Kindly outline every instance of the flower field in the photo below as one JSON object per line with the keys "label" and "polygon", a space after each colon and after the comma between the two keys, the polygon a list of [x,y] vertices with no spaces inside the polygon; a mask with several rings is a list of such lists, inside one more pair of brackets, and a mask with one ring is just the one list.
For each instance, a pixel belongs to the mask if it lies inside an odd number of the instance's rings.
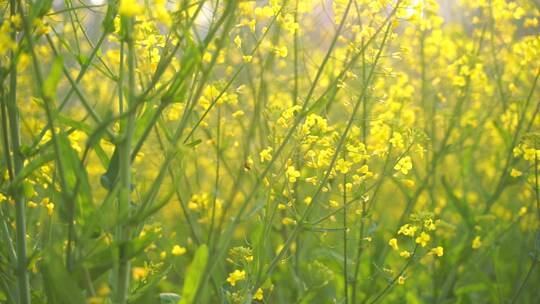
{"label": "flower field", "polygon": [[540,2],[536,0],[143,0],[1,0],[0,35],[0,303],[120,303],[343,303],[538,303],[540,296]]}

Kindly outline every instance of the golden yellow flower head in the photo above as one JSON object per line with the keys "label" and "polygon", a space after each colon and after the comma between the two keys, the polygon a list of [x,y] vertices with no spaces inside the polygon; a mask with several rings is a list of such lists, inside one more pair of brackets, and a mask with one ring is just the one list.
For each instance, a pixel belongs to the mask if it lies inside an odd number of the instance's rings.
{"label": "golden yellow flower head", "polygon": [[400,250],[399,249],[398,243],[396,238],[391,238],[393,239],[390,239],[388,243],[391,248],[392,246],[392,249],[398,251],[396,250]]}
{"label": "golden yellow flower head", "polygon": [[476,236],[472,241],[472,245],[471,245],[474,250],[479,249],[482,245],[482,241],[480,236]]}
{"label": "golden yellow flower head", "polygon": [[253,296],[254,301],[255,300],[262,301],[264,298],[264,294],[263,289],[260,288],[259,287]]}
{"label": "golden yellow flower head", "polygon": [[144,9],[137,1],[138,0],[120,0],[119,9],[119,14],[126,17],[132,17],[143,13]]}
{"label": "golden yellow flower head", "polygon": [[423,247],[425,247],[429,242],[431,238],[430,235],[424,232],[421,232],[421,233],[415,240],[416,243],[419,244]]}
{"label": "golden yellow flower head", "polygon": [[186,253],[187,249],[179,245],[174,245],[171,251],[171,253],[175,256],[180,256]]}
{"label": "golden yellow flower head", "polygon": [[432,248],[430,251],[430,253],[439,257],[443,256],[444,252],[444,248],[440,246],[439,246]]}
{"label": "golden yellow flower head", "polygon": [[239,270],[237,269],[230,273],[227,279],[227,282],[229,282],[231,286],[235,286],[238,281],[240,281],[245,280],[246,276],[246,272],[243,270]]}

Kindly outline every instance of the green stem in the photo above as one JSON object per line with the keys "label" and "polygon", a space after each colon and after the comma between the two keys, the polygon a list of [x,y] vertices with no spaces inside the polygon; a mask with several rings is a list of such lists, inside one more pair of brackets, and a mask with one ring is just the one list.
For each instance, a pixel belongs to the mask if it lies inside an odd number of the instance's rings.
{"label": "green stem", "polygon": [[[48,95],[45,90],[43,75],[40,66],[40,62],[35,51],[31,24],[28,17],[25,12],[21,0],[19,0],[17,9],[22,17],[23,25],[24,35],[32,60],[34,71],[35,79],[38,86],[38,96],[42,99],[48,125],[50,129],[56,161],[56,165],[58,170],[61,187],[61,196],[67,208],[69,228],[68,238],[67,255],[66,255],[68,270],[70,267],[71,243],[71,238],[73,235],[73,218],[74,202],[70,190],[67,186],[66,177],[60,151],[61,151],[57,137],[54,124],[54,109],[50,106],[54,104],[53,97]],[[21,157],[21,170],[23,166]],[[21,133],[19,129],[17,133]]]}
{"label": "green stem", "polygon": [[[8,175],[10,182],[13,182],[14,177],[13,170],[12,161],[10,152],[8,122],[7,109],[5,96],[4,91],[4,87],[0,85],[0,97],[1,119],[1,124],[0,124],[2,136],[2,150],[4,157],[4,161],[6,164]],[[17,260],[15,245],[11,236],[9,225],[9,219],[6,215],[8,210],[7,210],[6,206],[1,206],[4,208],[0,208],[0,218],[2,218],[2,223],[1,223],[3,235],[3,241],[7,244],[9,256],[11,263],[15,264]]]}
{"label": "green stem", "polygon": [[[491,208],[500,197],[506,185],[506,180],[512,161],[513,149],[517,144],[523,127],[525,123],[526,117],[527,112],[534,93],[540,76],[540,70],[539,68],[533,81],[533,83],[526,100],[515,131],[513,135],[512,141],[506,153],[506,157],[503,169],[499,177],[494,191],[487,201],[484,211],[484,214],[487,214],[491,209]],[[533,116],[530,121],[532,122],[539,111],[535,111]],[[537,110],[540,108],[540,102],[537,106]],[[528,127],[526,130],[528,131]]]}
{"label": "green stem", "polygon": [[[123,20],[125,32],[125,41],[127,44],[127,66],[128,72],[127,109],[130,113],[127,117],[127,121],[121,125],[122,137],[118,147],[120,154],[120,167],[119,175],[120,189],[118,197],[118,213],[119,219],[129,217],[131,196],[131,147],[133,139],[135,125],[136,113],[133,108],[136,102],[135,89],[135,58],[134,39],[132,35],[134,19]],[[117,286],[116,302],[122,304],[127,303],[129,287],[130,261],[127,255],[127,245],[131,238],[131,230],[129,224],[119,224],[117,228],[117,238],[119,245],[119,264],[116,281]]]}
{"label": "green stem", "polygon": [[[512,300],[511,303],[516,303],[523,289],[527,283],[533,271],[537,265],[539,261],[538,251],[537,250],[533,257],[533,260],[529,268],[525,277],[519,286],[517,291]],[[538,220],[540,221],[540,195],[538,175],[538,170],[539,162],[538,155],[536,152],[535,157],[534,168],[535,176],[534,182],[535,192],[534,190],[536,203]],[[540,229],[537,233],[540,234]],[[535,150],[537,148],[535,144]]]}
{"label": "green stem", "polygon": [[[337,160],[338,153],[342,150],[349,132],[352,127],[361,104],[364,100],[368,89],[369,84],[373,79],[375,69],[378,63],[390,32],[391,27],[391,23],[389,23],[386,28],[382,43],[375,57],[374,63],[370,70],[368,77],[360,95],[354,105],[346,126],[336,146],[336,150],[331,159],[325,174],[314,193],[312,197],[312,202],[306,209],[298,221],[298,223],[292,232],[290,237],[284,243],[283,247],[277,255],[271,262],[266,272],[266,276],[269,276],[290,247],[292,241],[300,231],[314,209],[318,202],[318,197],[329,178],[331,172]],[[258,288],[260,286],[257,284],[254,289]]]}
{"label": "green stem", "polygon": [[510,303],[513,304],[514,302],[515,304],[518,299],[523,289],[530,278],[530,277],[538,263],[538,257],[535,257],[525,277],[518,288],[518,289],[515,295]]}
{"label": "green stem", "polygon": [[347,186],[346,188],[347,182],[347,176],[345,173],[343,176],[343,228],[344,226],[343,235],[343,272],[344,280],[343,278],[344,288],[344,298],[345,304],[349,304],[348,295],[348,270],[347,247],[347,235],[348,231],[347,220]]}
{"label": "green stem", "polygon": [[384,289],[375,296],[374,299],[368,303],[373,304],[379,301],[395,284],[395,283],[411,264],[416,254],[418,248],[418,244],[416,244],[414,248],[413,252],[411,256],[405,264],[397,275],[386,285]]}
{"label": "green stem", "polygon": [[[19,302],[25,304],[31,303],[30,292],[29,274],[27,268],[27,255],[26,232],[25,207],[25,202],[22,190],[19,185],[14,191],[16,218],[16,243],[17,265],[17,275],[19,298]],[[17,82],[17,71],[15,54],[11,50],[10,57],[10,88],[7,105],[10,127],[11,147],[13,155],[13,175],[17,176],[23,167],[23,159],[20,150],[20,121],[16,98]],[[17,12],[16,0],[10,0],[10,15],[15,16]],[[10,36],[15,41],[16,35],[13,31]]]}
{"label": "green stem", "polygon": [[219,185],[220,163],[220,150],[221,150],[220,146],[221,134],[220,136],[221,130],[221,107],[218,107],[217,112],[217,128],[216,133],[217,131],[216,140],[216,167],[214,189],[214,193],[212,202],[211,213],[211,222],[208,235],[207,243],[210,245],[213,239],[212,238],[215,224],[216,210],[216,206],[217,198],[219,191]]}

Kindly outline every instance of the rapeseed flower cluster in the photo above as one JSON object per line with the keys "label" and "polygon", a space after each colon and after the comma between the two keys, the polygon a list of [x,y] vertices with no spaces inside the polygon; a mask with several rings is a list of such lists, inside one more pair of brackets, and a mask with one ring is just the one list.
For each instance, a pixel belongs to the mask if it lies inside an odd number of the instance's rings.
{"label": "rapeseed flower cluster", "polygon": [[320,0],[202,1],[129,0],[80,2],[4,0],[0,25],[0,233],[0,302],[28,304],[32,302],[121,303],[304,303],[483,302],[535,303],[540,252],[535,242],[540,226],[540,76],[540,8],[533,0],[438,1],[434,0]]}

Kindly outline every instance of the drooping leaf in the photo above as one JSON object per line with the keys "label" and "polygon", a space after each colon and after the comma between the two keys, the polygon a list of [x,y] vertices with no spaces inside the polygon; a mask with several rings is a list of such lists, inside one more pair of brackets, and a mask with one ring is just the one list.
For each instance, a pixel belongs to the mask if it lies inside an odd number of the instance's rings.
{"label": "drooping leaf", "polygon": [[55,59],[48,75],[43,84],[43,91],[46,97],[51,98],[55,96],[56,89],[63,73],[63,58],[59,56],[55,58]]}
{"label": "drooping leaf", "polygon": [[442,178],[442,183],[446,192],[448,197],[449,197],[450,201],[455,208],[458,213],[462,218],[469,228],[470,230],[474,226],[473,219],[471,216],[471,212],[469,207],[466,202],[456,196],[453,192],[451,187],[448,183],[445,178]]}
{"label": "drooping leaf", "polygon": [[102,27],[105,33],[112,33],[115,29],[114,20],[118,12],[118,6],[115,0],[110,0],[108,5],[107,7],[107,11],[105,17],[102,22]]}
{"label": "drooping leaf", "polygon": [[77,212],[85,218],[93,208],[92,193],[86,169],[84,165],[81,161],[77,153],[71,145],[69,140],[64,133],[59,133],[57,137],[59,147],[61,155],[58,160],[63,163],[66,185],[69,189],[63,189],[70,192],[71,195],[76,194],[74,198],[78,204]]}
{"label": "drooping leaf", "polygon": [[[89,256],[85,262],[92,277],[97,277],[114,267],[114,262],[117,258],[119,245],[117,242],[110,245],[101,244],[98,250]],[[126,251],[125,256],[128,260],[136,257],[144,251],[156,238],[156,233],[149,233],[143,236],[133,239],[124,243]]]}
{"label": "drooping leaf", "polygon": [[44,260],[41,264],[41,273],[43,277],[43,282],[48,303],[68,304],[73,303],[85,303],[85,298],[82,291],[76,282],[76,281],[65,268],[60,259],[55,253],[50,252],[46,255]]}
{"label": "drooping leaf", "polygon": [[29,14],[31,18],[30,20],[33,20],[41,17],[48,13],[52,7],[53,1],[54,0],[36,0],[30,7],[30,9]]}
{"label": "drooping leaf", "polygon": [[181,299],[181,298],[178,294],[172,293],[160,293],[159,297],[160,299],[160,303],[163,304],[169,304],[178,303]]}
{"label": "drooping leaf", "polygon": [[15,177],[10,186],[12,187],[16,187],[24,180],[29,176],[37,169],[51,161],[55,159],[55,154],[51,152],[49,153],[42,153],[27,163],[19,173]]}
{"label": "drooping leaf", "polygon": [[107,189],[107,190],[111,190],[114,183],[118,175],[120,161],[120,157],[118,149],[116,146],[109,162],[109,165],[107,171],[101,176],[100,181],[103,187]]}
{"label": "drooping leaf", "polygon": [[206,266],[208,255],[208,247],[203,243],[197,250],[191,263],[188,267],[182,293],[182,298],[178,304],[189,304],[193,303],[194,297],[202,278],[204,274],[204,270]]}

